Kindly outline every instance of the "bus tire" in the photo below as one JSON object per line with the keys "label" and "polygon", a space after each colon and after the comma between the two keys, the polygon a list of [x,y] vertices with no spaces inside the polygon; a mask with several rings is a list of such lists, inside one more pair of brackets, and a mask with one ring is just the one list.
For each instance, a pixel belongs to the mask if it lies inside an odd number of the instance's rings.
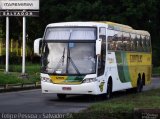
{"label": "bus tire", "polygon": [[112,95],[112,79],[110,77],[109,80],[107,84],[106,97],[105,95],[106,99],[110,99]]}
{"label": "bus tire", "polygon": [[142,92],[143,88],[143,82],[140,75],[138,76],[137,85],[136,92],[138,93]]}
{"label": "bus tire", "polygon": [[66,94],[57,94],[58,99],[63,100],[66,98]]}
{"label": "bus tire", "polygon": [[141,76],[142,75],[138,74],[137,85],[136,87],[129,89],[126,90],[128,94],[129,93],[138,93],[142,92],[143,86],[143,79],[142,81]]}
{"label": "bus tire", "polygon": [[145,73],[143,73],[142,78],[143,87],[145,84]]}

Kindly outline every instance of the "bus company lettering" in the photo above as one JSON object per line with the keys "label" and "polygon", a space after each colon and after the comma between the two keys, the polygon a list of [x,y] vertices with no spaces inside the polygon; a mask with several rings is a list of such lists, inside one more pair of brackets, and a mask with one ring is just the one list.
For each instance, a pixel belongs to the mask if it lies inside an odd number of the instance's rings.
{"label": "bus company lettering", "polygon": [[56,79],[64,80],[63,79],[65,78],[63,77],[56,77]]}
{"label": "bus company lettering", "polygon": [[142,62],[142,55],[130,55],[130,62]]}

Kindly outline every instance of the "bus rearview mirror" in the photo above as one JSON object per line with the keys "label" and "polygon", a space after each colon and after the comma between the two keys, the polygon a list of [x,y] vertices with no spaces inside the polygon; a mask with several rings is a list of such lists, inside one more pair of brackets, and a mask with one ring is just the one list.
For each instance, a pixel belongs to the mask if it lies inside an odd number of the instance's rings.
{"label": "bus rearview mirror", "polygon": [[96,39],[96,55],[101,55],[101,51],[102,39],[98,39],[97,41]]}
{"label": "bus rearview mirror", "polygon": [[35,54],[39,56],[40,56],[40,44],[42,40],[42,38],[39,38],[35,40],[34,43],[34,54]]}

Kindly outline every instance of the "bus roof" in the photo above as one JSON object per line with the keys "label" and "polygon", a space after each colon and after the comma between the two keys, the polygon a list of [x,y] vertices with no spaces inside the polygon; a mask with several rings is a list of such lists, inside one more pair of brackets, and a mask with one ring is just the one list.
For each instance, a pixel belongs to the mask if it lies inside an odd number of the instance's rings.
{"label": "bus roof", "polygon": [[52,23],[47,25],[47,27],[51,27],[64,26],[72,26],[70,27],[79,26],[87,26],[85,27],[90,26],[96,27],[100,24],[101,24],[103,23],[93,22],[61,22],[59,23]]}
{"label": "bus roof", "polygon": [[108,21],[105,21],[101,23],[103,23],[108,24],[108,28],[115,29],[113,30],[118,30],[122,31],[129,32],[136,34],[145,35],[150,36],[150,35],[148,31],[140,30],[136,30],[131,27],[130,26],[121,24]]}
{"label": "bus roof", "polygon": [[103,21],[105,22],[101,22],[107,24],[111,27],[113,26],[116,27],[114,26],[118,27],[122,27],[128,29],[132,29],[132,27],[129,27],[131,26],[121,24],[108,21]]}
{"label": "bus roof", "polygon": [[68,22],[52,23],[47,25],[47,27],[51,27],[64,26],[74,26],[72,27],[77,26],[92,26],[90,27],[104,26],[104,24],[107,28],[119,31],[128,32],[130,32],[134,34],[145,35],[150,36],[150,35],[148,31],[140,30],[136,30],[131,27],[130,26],[121,24],[108,21],[98,21],[100,22],[96,21],[92,21],[94,22]]}
{"label": "bus roof", "polygon": [[135,33],[138,34],[150,36],[149,32],[148,31],[140,30],[134,30]]}

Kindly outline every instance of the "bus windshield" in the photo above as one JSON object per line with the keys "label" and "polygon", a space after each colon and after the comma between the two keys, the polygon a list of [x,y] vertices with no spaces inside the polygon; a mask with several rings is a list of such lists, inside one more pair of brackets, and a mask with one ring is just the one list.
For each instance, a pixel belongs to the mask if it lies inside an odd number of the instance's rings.
{"label": "bus windshield", "polygon": [[[95,33],[95,29],[89,28],[56,28],[51,29],[47,29],[50,31],[47,31],[45,39],[45,44],[43,48],[42,62],[43,66],[42,68],[44,72],[53,74],[66,75],[77,75],[92,74],[96,72],[96,64],[95,45],[96,36]],[[80,33],[79,37],[75,34]]]}
{"label": "bus windshield", "polygon": [[[45,45],[43,56],[42,59],[43,67],[44,71],[48,73],[65,74],[88,74],[95,73],[96,64],[95,51],[95,43],[50,43],[46,43],[46,47]],[[69,50],[68,48],[68,44],[69,44]]]}

